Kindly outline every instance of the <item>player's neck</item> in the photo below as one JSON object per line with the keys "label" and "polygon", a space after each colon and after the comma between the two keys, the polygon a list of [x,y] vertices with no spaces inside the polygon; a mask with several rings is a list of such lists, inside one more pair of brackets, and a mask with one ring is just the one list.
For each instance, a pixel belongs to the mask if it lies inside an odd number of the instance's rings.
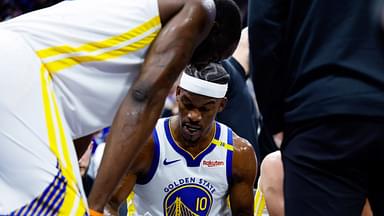
{"label": "player's neck", "polygon": [[189,142],[184,139],[181,134],[179,125],[178,118],[172,118],[171,121],[170,126],[171,132],[176,143],[185,150],[189,152],[191,155],[196,156],[206,149],[211,143],[213,138],[214,138],[215,128],[213,123],[207,133],[203,134],[199,140],[195,142]]}

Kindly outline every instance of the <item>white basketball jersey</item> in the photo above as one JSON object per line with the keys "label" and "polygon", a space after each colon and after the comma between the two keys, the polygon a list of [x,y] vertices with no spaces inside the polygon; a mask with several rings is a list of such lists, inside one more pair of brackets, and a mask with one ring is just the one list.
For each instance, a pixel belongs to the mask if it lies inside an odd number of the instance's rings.
{"label": "white basketball jersey", "polygon": [[[231,215],[227,200],[230,180],[232,175],[232,156],[233,152],[232,139],[232,130],[226,126],[220,123],[215,122],[215,136],[211,144],[203,151],[195,157],[178,145],[174,140],[170,129],[169,118],[159,120],[153,133],[155,147],[153,161],[149,172],[147,176],[139,178],[134,188],[134,194],[133,201],[135,213],[129,211],[128,215],[163,215],[168,216],[181,215],[185,216],[192,215],[211,215],[216,216]],[[134,208],[130,207],[127,209],[130,211]]]}
{"label": "white basketball jersey", "polygon": [[43,67],[48,70],[52,78],[54,89],[64,113],[66,120],[70,127],[73,137],[81,137],[111,124],[114,115],[122,100],[136,77],[148,48],[157,35],[161,27],[157,0],[75,0],[73,1],[65,1],[51,7],[26,14],[0,24],[0,28],[4,28],[20,34],[27,42],[41,60]]}

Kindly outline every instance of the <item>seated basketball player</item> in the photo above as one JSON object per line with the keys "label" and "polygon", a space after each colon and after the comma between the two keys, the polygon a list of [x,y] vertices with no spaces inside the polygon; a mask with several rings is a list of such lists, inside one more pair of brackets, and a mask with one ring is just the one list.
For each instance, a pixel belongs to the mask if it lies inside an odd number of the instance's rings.
{"label": "seated basketball player", "polygon": [[[222,110],[226,102],[225,96],[229,75],[220,65],[212,63],[199,71],[192,67],[187,68],[183,74],[176,92],[179,114],[175,116],[158,120],[152,135],[135,161],[133,166],[128,171],[127,175],[113,197],[109,207],[112,212],[117,211],[119,206],[128,196],[133,191],[128,202],[128,213],[135,213],[139,215],[179,215],[221,215],[252,215],[253,207],[253,187],[257,170],[257,163],[255,153],[248,141],[235,134],[230,128],[214,120],[217,113]],[[227,200],[229,196],[230,208]],[[129,212],[134,208],[136,212]]]}

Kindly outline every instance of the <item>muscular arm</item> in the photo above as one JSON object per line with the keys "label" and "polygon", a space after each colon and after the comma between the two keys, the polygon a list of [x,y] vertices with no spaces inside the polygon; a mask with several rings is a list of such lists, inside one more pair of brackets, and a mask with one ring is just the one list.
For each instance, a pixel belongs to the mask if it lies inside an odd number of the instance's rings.
{"label": "muscular arm", "polygon": [[260,182],[259,186],[261,191],[264,195],[268,211],[271,216],[284,216],[284,205],[283,182],[283,178],[284,174],[282,161],[280,151],[275,151],[275,152],[268,154],[263,161],[261,165]]}
{"label": "muscular arm", "polygon": [[104,213],[106,213],[106,215],[118,215],[120,205],[126,200],[133,188],[137,179],[137,175],[130,173],[129,173],[124,177],[122,179],[120,185],[116,188],[116,192],[113,194],[110,200],[107,204],[105,208]]}
{"label": "muscular arm", "polygon": [[234,144],[233,164],[232,162],[233,169],[232,180],[230,191],[230,203],[233,216],[234,215],[253,215],[253,188],[256,176],[257,170],[257,162],[256,158],[255,153],[252,146],[246,140],[239,137],[235,135]]}
{"label": "muscular arm", "polygon": [[[214,4],[212,9],[212,1],[187,0],[184,4],[167,23],[161,31],[151,47],[145,60],[140,73],[119,108],[112,125],[111,132],[97,177],[89,198],[89,207],[93,209],[101,212],[108,201],[114,189],[124,174],[127,169],[131,165],[142,145],[149,136],[160,114],[165,98],[174,82],[177,78],[179,74],[189,61],[195,48],[204,38],[208,33],[212,25],[214,17]],[[159,0],[161,20],[163,19],[162,14],[172,14],[166,13],[161,8],[168,8],[160,3],[163,2]]]}
{"label": "muscular arm", "polygon": [[145,176],[148,172],[151,166],[153,157],[154,149],[153,139],[151,137],[148,142],[144,146],[131,166],[128,170],[125,177],[120,181],[120,183],[113,194],[107,206],[107,210],[114,215],[117,214],[119,206],[125,201],[128,196],[132,191],[138,177],[141,176]]}

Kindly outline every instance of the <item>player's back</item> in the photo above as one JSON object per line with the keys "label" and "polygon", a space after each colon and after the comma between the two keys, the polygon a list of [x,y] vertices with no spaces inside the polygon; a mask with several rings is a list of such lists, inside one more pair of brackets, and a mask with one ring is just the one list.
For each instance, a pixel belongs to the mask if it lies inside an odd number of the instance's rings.
{"label": "player's back", "polygon": [[136,77],[148,48],[161,27],[156,0],[134,1],[108,0],[79,0],[75,1],[65,1],[51,7],[26,14],[0,24],[0,27],[21,34],[42,61],[44,67],[48,70],[52,77],[54,89],[74,137],[78,137],[88,134],[111,124],[113,116],[131,84]]}

